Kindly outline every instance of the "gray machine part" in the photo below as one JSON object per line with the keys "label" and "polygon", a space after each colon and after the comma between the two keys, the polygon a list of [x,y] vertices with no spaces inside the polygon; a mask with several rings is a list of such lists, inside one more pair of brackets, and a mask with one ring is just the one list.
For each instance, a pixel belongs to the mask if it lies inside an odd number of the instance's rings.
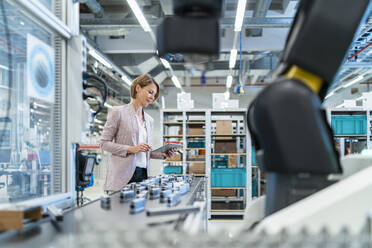
{"label": "gray machine part", "polygon": [[266,196],[265,216],[270,215],[279,210],[285,207],[321,190],[336,182],[327,179],[328,175],[323,175],[299,174],[294,175],[274,173],[267,173]]}

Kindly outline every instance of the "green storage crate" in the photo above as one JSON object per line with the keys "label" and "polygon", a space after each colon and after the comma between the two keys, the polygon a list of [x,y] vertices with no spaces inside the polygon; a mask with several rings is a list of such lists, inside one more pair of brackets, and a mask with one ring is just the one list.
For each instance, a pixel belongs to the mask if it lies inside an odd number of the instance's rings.
{"label": "green storage crate", "polygon": [[246,185],[246,169],[244,168],[212,168],[211,179],[211,186],[214,187],[245,187]]}
{"label": "green storage crate", "polygon": [[181,166],[166,166],[168,167],[164,167],[163,170],[164,174],[182,174],[183,167]]}
{"label": "green storage crate", "polygon": [[366,126],[367,122],[366,117],[365,115],[335,115],[337,116],[332,116],[331,120],[331,124],[333,131],[335,135],[365,135],[366,133]]}
{"label": "green storage crate", "polygon": [[205,141],[190,141],[187,143],[187,147],[190,148],[205,148]]}
{"label": "green storage crate", "polygon": [[256,158],[255,149],[256,148],[252,147],[252,153],[251,151],[252,161],[252,165],[256,165]]}

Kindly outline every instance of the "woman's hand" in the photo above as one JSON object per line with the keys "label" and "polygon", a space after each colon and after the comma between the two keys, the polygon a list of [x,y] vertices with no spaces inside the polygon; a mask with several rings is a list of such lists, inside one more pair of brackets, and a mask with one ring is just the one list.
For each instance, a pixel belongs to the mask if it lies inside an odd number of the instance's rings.
{"label": "woman's hand", "polygon": [[178,150],[177,148],[174,148],[169,150],[165,153],[163,153],[163,157],[164,156],[167,158],[173,157],[176,153]]}
{"label": "woman's hand", "polygon": [[145,143],[142,143],[136,146],[131,146],[128,148],[128,152],[131,153],[136,154],[134,153],[145,152],[151,151],[151,146],[149,144]]}

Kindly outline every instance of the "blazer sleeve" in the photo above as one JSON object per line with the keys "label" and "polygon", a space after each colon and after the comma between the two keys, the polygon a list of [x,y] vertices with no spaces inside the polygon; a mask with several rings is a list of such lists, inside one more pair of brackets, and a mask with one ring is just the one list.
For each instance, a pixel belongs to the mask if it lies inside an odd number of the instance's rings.
{"label": "blazer sleeve", "polygon": [[125,157],[128,155],[128,151],[129,145],[126,145],[115,143],[117,132],[119,127],[120,119],[120,109],[116,108],[114,108],[109,112],[107,120],[105,125],[103,131],[100,141],[100,146],[102,150],[112,153],[114,155],[118,156]]}

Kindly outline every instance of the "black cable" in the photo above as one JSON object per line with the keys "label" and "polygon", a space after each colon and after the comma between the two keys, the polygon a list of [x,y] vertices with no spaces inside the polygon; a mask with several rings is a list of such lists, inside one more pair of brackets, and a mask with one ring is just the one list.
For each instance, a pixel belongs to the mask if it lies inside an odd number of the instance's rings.
{"label": "black cable", "polygon": [[4,1],[0,0],[0,5],[1,11],[3,18],[4,27],[6,39],[6,44],[8,48],[8,98],[7,105],[6,114],[4,118],[4,128],[1,130],[0,135],[0,144],[2,144],[4,140],[4,137],[6,133],[7,127],[10,122],[10,114],[11,100],[11,96],[12,92],[11,91],[13,87],[12,78],[12,72],[13,70],[12,65],[11,42],[9,28],[8,24],[8,20],[5,13]]}
{"label": "black cable", "polygon": [[108,94],[108,89],[107,85],[103,80],[102,78],[95,75],[96,74],[88,73],[84,73],[83,78],[85,80],[93,79],[94,80],[97,82],[102,84],[104,88],[104,92],[102,93],[101,89],[100,89],[97,87],[91,85],[83,84],[83,87],[86,88],[91,87],[95,88],[101,93],[102,97],[102,101],[99,105],[98,110],[94,113],[92,115],[94,121],[95,116],[102,110],[106,101]]}

